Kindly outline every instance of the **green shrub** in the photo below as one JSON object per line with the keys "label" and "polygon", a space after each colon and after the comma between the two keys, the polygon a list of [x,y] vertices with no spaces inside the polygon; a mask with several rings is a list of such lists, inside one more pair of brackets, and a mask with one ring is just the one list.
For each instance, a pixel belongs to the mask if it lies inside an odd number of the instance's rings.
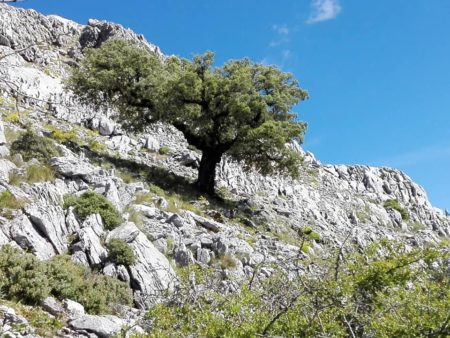
{"label": "green shrub", "polygon": [[104,153],[107,148],[105,145],[95,140],[90,140],[88,144],[89,147],[91,151],[98,153]]}
{"label": "green shrub", "polygon": [[22,254],[19,250],[8,245],[6,245],[0,248],[0,288],[8,298],[12,299],[23,300],[29,303],[35,304],[46,298],[50,293],[51,289],[46,274],[46,270],[45,263],[41,262],[31,254]]}
{"label": "green shrub", "polygon": [[170,152],[170,148],[166,146],[161,147],[159,150],[158,149],[158,153],[161,155],[165,155],[169,153]]}
{"label": "green shrub", "polygon": [[223,269],[232,269],[236,268],[236,261],[234,257],[229,254],[226,254],[220,258],[220,267]]}
{"label": "green shrub", "polygon": [[320,234],[312,230],[313,229],[309,226],[305,226],[305,227],[301,229],[301,237],[305,237],[311,240],[320,241]]}
{"label": "green shrub", "polygon": [[108,254],[109,260],[118,265],[125,265],[127,266],[132,265],[136,262],[136,258],[134,253],[130,246],[126,242],[122,240],[117,238],[112,238],[107,244]]}
{"label": "green shrub", "polygon": [[[447,262],[450,254],[441,248],[413,249],[400,243],[381,242],[372,245],[360,252],[351,247],[352,254],[341,250],[334,256],[325,256],[298,263],[300,269],[314,268],[314,272],[294,276],[276,269],[268,278],[257,280],[251,277],[241,284],[240,292],[226,293],[220,291],[221,278],[212,279],[209,275],[206,282],[191,283],[194,270],[190,269],[183,274],[179,272],[180,282],[179,291],[166,301],[151,308],[148,315],[152,325],[149,337],[305,337],[436,337],[450,337],[449,319],[450,307],[450,279]],[[196,299],[193,303],[191,295],[195,292]]]}
{"label": "green shrub", "polygon": [[402,219],[406,221],[409,220],[410,216],[408,210],[402,207],[401,206],[397,199],[389,199],[384,202],[384,208],[387,209],[392,209],[398,211],[401,215]]}
{"label": "green shrub", "polygon": [[21,200],[16,198],[10,191],[5,191],[1,193],[0,194],[0,209],[6,208],[9,209],[18,209],[22,208],[25,204],[25,202]]}
{"label": "green shrub", "polygon": [[12,155],[20,153],[26,162],[34,158],[38,159],[39,161],[46,162],[52,157],[59,156],[59,152],[56,147],[53,141],[46,137],[40,136],[36,134],[31,130],[27,130],[24,134],[20,135],[18,139],[14,141],[11,145],[11,151]]}
{"label": "green shrub", "polygon": [[14,112],[9,114],[3,118],[3,121],[7,123],[15,123],[19,122],[20,118],[20,116],[18,112]]}
{"label": "green shrub", "polygon": [[64,209],[73,206],[76,214],[84,221],[89,215],[96,214],[100,214],[106,229],[111,230],[120,225],[122,221],[122,217],[112,203],[105,197],[89,190],[78,197],[72,196],[65,196],[64,201]]}
{"label": "green shrub", "polygon": [[54,256],[48,263],[48,273],[52,289],[52,294],[59,299],[67,298],[72,299],[82,304],[88,312],[96,314],[101,313],[111,313],[111,304],[118,303],[128,305],[132,303],[131,291],[126,284],[114,278],[95,273],[85,267],[76,264],[72,262],[69,256]]}
{"label": "green shrub", "polygon": [[53,169],[46,165],[42,165],[34,164],[27,167],[25,175],[22,175],[15,172],[10,173],[9,178],[9,183],[13,185],[18,185],[23,182],[33,183],[42,182],[53,182],[55,178],[55,173]]}
{"label": "green shrub", "polygon": [[77,142],[78,136],[76,131],[75,130],[65,131],[57,129],[53,129],[52,133],[51,134],[51,138],[52,138],[57,141],[64,143],[65,142]]}
{"label": "green shrub", "polygon": [[5,298],[32,304],[37,304],[50,295],[60,299],[67,298],[72,299],[82,304],[90,314],[112,313],[111,304],[118,303],[128,305],[132,305],[132,296],[131,291],[126,284],[114,278],[95,273],[83,266],[75,264],[69,256],[60,255],[52,258],[48,261],[39,261],[33,254],[24,253],[17,249],[7,245],[0,248],[0,288]]}

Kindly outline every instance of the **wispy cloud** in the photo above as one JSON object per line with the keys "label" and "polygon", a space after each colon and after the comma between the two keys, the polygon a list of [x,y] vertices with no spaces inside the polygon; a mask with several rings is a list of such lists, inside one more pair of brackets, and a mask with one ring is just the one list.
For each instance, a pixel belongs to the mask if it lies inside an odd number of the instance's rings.
{"label": "wispy cloud", "polygon": [[277,34],[282,35],[288,35],[290,31],[290,30],[286,24],[282,24],[284,25],[273,25],[272,28]]}
{"label": "wispy cloud", "polygon": [[316,23],[336,18],[338,16],[342,9],[339,3],[339,0],[313,0],[311,4],[312,12],[310,16],[306,22],[310,24]]}
{"label": "wispy cloud", "polygon": [[396,155],[392,157],[379,160],[373,164],[380,165],[386,165],[396,167],[404,167],[417,165],[425,163],[438,162],[443,160],[448,161],[450,154],[450,145],[432,145],[412,151]]}
{"label": "wispy cloud", "polygon": [[289,27],[285,24],[278,25],[276,24],[272,26],[272,30],[276,33],[276,37],[272,40],[270,42],[268,46],[269,48],[273,48],[287,43],[289,42],[289,37],[290,31]]}

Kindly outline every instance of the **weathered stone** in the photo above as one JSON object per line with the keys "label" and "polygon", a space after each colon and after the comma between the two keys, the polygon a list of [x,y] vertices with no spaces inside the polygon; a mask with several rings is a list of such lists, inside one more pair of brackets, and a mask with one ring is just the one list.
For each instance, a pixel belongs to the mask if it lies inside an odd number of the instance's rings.
{"label": "weathered stone", "polygon": [[49,241],[45,238],[40,235],[40,234],[30,221],[26,215],[22,215],[15,218],[9,223],[10,235],[12,240],[13,239],[22,249],[33,252],[39,259],[45,260],[50,258],[55,255],[55,249]]}
{"label": "weathered stone", "polygon": [[108,241],[112,238],[119,238],[127,242],[133,250],[136,257],[136,263],[129,267],[130,276],[132,285],[144,295],[162,293],[172,289],[176,280],[175,273],[170,264],[165,256],[160,252],[156,248],[138,228],[132,223],[127,223],[108,233]]}
{"label": "weathered stone", "polygon": [[79,303],[69,299],[64,299],[63,302],[63,306],[67,315],[69,316],[69,318],[73,319],[81,317],[85,315],[85,310],[83,306]]}
{"label": "weathered stone", "polygon": [[144,143],[146,148],[150,150],[155,152],[159,150],[160,148],[160,144],[158,140],[154,137],[150,135],[149,134],[146,138]]}
{"label": "weathered stone", "polygon": [[194,262],[194,260],[192,252],[188,249],[187,250],[186,246],[183,244],[179,245],[176,245],[173,250],[173,257],[179,266],[187,266],[192,263]]}
{"label": "weathered stone", "polygon": [[47,297],[42,301],[41,305],[44,310],[51,314],[55,316],[57,316],[64,312],[64,308],[62,304],[59,301],[52,297]]}
{"label": "weathered stone", "polygon": [[93,332],[101,338],[107,338],[112,336],[120,331],[122,327],[126,324],[123,320],[115,316],[109,315],[98,316],[90,315],[84,315],[73,320],[69,323],[72,328],[76,330],[85,330],[89,332]]}
{"label": "weathered stone", "polygon": [[92,173],[94,168],[89,164],[85,162],[80,162],[78,158],[72,157],[55,157],[50,160],[50,165],[59,173],[64,176],[71,178],[80,177],[82,178]]}
{"label": "weathered stone", "polygon": [[57,253],[61,254],[67,251],[68,246],[66,238],[68,234],[66,225],[65,224],[65,217],[63,209],[60,206],[48,205],[41,203],[31,204],[25,207],[25,212],[33,224],[52,244]]}

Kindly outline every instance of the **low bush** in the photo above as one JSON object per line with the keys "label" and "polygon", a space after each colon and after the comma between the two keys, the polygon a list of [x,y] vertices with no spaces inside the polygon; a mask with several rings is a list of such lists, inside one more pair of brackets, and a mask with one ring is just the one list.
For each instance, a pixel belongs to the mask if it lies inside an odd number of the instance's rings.
{"label": "low bush", "polygon": [[9,178],[9,183],[13,185],[18,185],[23,182],[27,182],[31,184],[39,182],[53,182],[55,178],[55,174],[54,170],[50,167],[46,165],[33,164],[27,167],[24,175],[14,172],[10,173]]}
{"label": "low bush", "polygon": [[7,123],[15,123],[19,122],[20,118],[20,116],[18,112],[14,112],[9,114],[3,118],[3,121]]}
{"label": "low bush", "polygon": [[64,209],[73,206],[76,214],[84,221],[89,215],[96,214],[100,214],[106,229],[111,230],[120,225],[122,221],[122,217],[112,203],[105,197],[89,190],[78,197],[74,196],[65,196],[64,201]]}
{"label": "low bush", "polygon": [[76,142],[78,138],[77,132],[74,130],[65,131],[57,129],[53,129],[51,136],[54,140],[64,143],[65,142]]}
{"label": "low bush", "polygon": [[126,242],[122,240],[117,238],[113,238],[107,243],[108,255],[109,260],[114,263],[118,265],[125,265],[127,266],[132,265],[136,262],[136,258],[134,253],[130,246]]}
{"label": "low bush", "polygon": [[126,284],[114,278],[96,273],[91,271],[85,267],[76,264],[72,262],[69,256],[56,256],[48,262],[48,273],[52,289],[51,294],[60,299],[67,298],[72,299],[82,304],[88,312],[96,314],[103,313],[111,313],[111,304],[118,303],[128,305],[132,305],[132,298],[131,291]]}
{"label": "low bush", "polygon": [[103,144],[95,140],[90,140],[88,144],[90,150],[96,153],[102,153],[106,151],[107,147]]}
{"label": "low bush", "polygon": [[0,289],[5,297],[11,300],[22,301],[28,304],[37,304],[47,297],[51,295],[59,299],[68,298],[81,303],[90,314],[112,313],[111,304],[118,303],[128,305],[132,305],[132,298],[131,291],[126,284],[114,278],[95,273],[87,268],[72,262],[70,256],[56,256],[48,261],[40,261],[34,256],[7,245],[0,248]]}
{"label": "low bush", "polygon": [[59,152],[56,147],[53,141],[46,137],[40,136],[28,129],[26,132],[19,136],[20,137],[11,144],[11,154],[21,154],[25,161],[28,161],[34,158],[38,160],[43,162],[47,162],[51,157],[59,156]]}
{"label": "low bush", "polygon": [[165,155],[169,153],[170,152],[170,148],[166,146],[162,146],[164,147],[159,148],[158,153],[161,155]]}
{"label": "low bush", "polygon": [[190,282],[196,278],[196,271],[189,267],[185,274],[180,274],[180,287],[166,301],[151,308],[147,316],[153,321],[149,337],[318,337],[450,337],[449,317],[450,309],[450,279],[447,262],[450,254],[443,248],[414,249],[399,243],[380,242],[372,245],[360,252],[351,247],[352,254],[340,249],[335,255],[315,258],[297,263],[301,272],[312,268],[314,273],[287,274],[273,265],[271,277],[258,278],[254,276],[240,283],[240,292],[224,293],[220,286],[222,281],[220,277],[206,276],[203,281]]}
{"label": "low bush", "polygon": [[400,205],[399,201],[395,199],[389,199],[384,202],[384,208],[387,209],[392,209],[398,211],[401,215],[402,219],[405,221],[409,220],[410,216],[408,211]]}
{"label": "low bush", "polygon": [[24,201],[17,198],[9,191],[5,191],[1,193],[0,194],[0,209],[6,208],[7,209],[19,209],[23,207],[25,203]]}

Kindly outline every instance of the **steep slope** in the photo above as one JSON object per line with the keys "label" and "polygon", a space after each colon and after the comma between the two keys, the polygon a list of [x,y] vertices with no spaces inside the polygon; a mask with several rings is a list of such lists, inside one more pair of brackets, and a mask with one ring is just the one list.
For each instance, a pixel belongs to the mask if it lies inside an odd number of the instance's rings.
{"label": "steep slope", "polygon": [[[239,164],[226,159],[219,165],[218,184],[228,203],[198,197],[189,185],[195,178],[200,155],[189,148],[182,135],[172,127],[161,124],[154,125],[142,134],[127,134],[107,116],[110,112],[99,112],[81,105],[63,85],[71,66],[75,68],[85,48],[96,47],[111,38],[127,39],[152,52],[161,53],[159,48],[147,42],[144,37],[115,24],[92,19],[84,26],[56,16],[44,16],[34,11],[18,9],[0,3],[0,108],[4,125],[0,124],[0,193],[7,192],[27,203],[0,217],[0,245],[9,244],[31,252],[43,260],[59,254],[69,253],[74,261],[98,269],[127,283],[134,291],[135,306],[146,308],[175,284],[176,274],[170,262],[174,260],[180,267],[194,263],[215,265],[224,257],[231,257],[234,263],[228,266],[222,262],[224,273],[224,288],[233,289],[235,280],[252,275],[258,265],[272,263],[289,268],[290,258],[322,251],[348,240],[362,246],[378,239],[397,239],[413,245],[436,243],[450,235],[450,218],[440,210],[432,207],[424,190],[403,173],[394,169],[363,166],[323,165],[310,154],[293,144],[305,157],[299,180],[275,176],[265,177],[255,172],[244,172]],[[39,165],[52,167],[57,179],[34,183],[25,179],[16,184],[11,177],[23,175],[36,161],[22,161],[15,156],[9,156],[11,143],[27,125],[37,132],[54,138],[61,155]],[[107,197],[124,216],[124,223],[110,232],[97,214],[81,220],[71,208],[63,208],[63,197],[69,194],[78,196],[90,189]],[[108,257],[107,242],[112,238],[120,238],[129,244],[137,258],[137,262],[129,266],[115,264]],[[300,247],[302,230],[310,228],[319,235],[309,241],[309,250]],[[271,273],[271,268],[259,271],[267,275]],[[83,329],[95,333],[93,328]]]}

